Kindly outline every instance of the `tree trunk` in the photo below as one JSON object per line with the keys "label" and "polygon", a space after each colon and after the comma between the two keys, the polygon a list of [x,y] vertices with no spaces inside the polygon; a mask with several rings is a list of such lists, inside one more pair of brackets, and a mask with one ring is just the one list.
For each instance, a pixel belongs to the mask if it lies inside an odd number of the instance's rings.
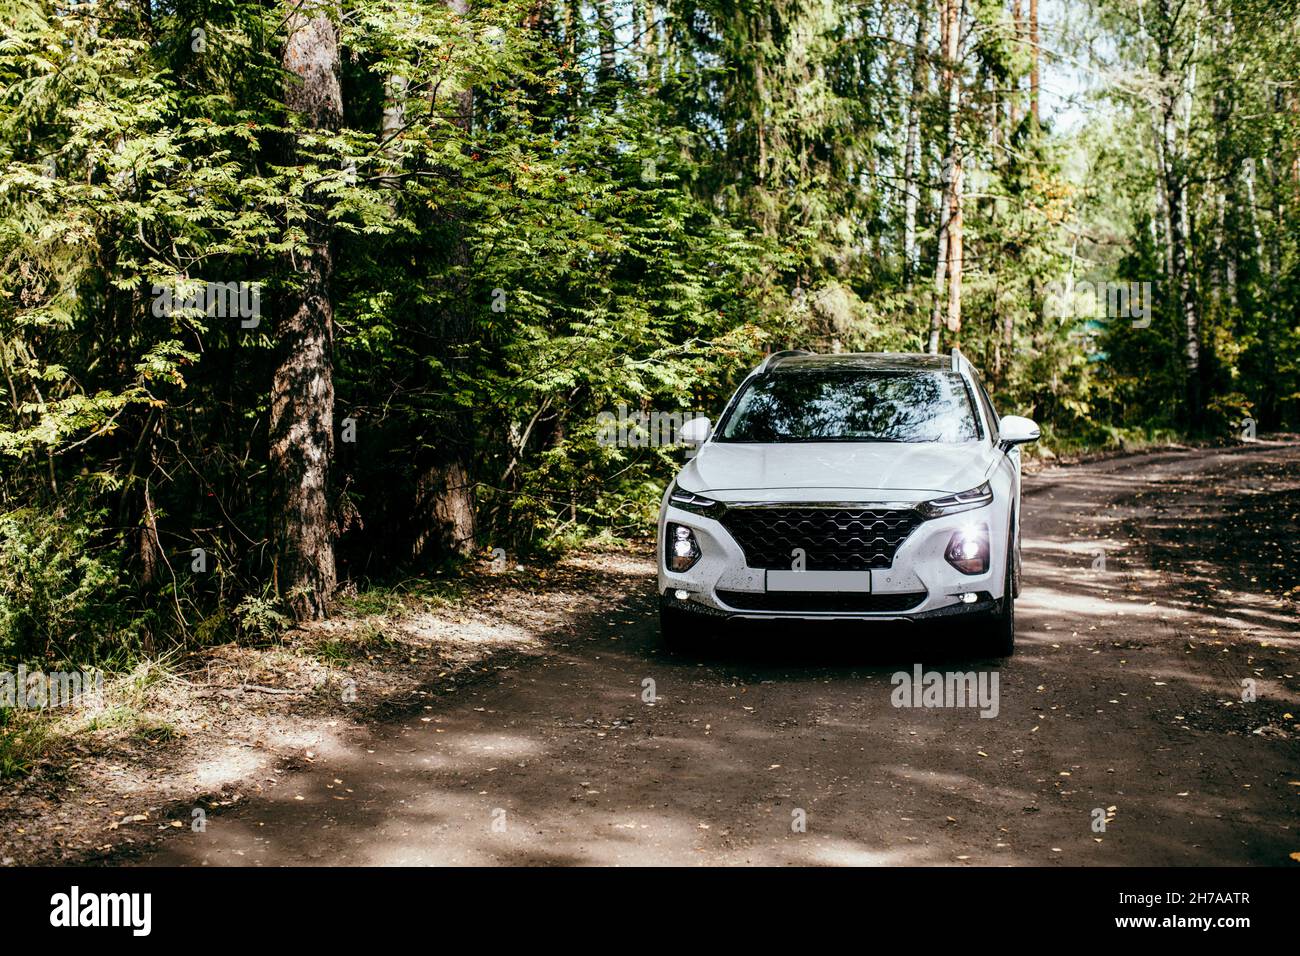
{"label": "tree trunk", "polygon": [[[384,106],[381,121],[381,138],[387,162],[384,174],[384,186],[395,190],[401,187],[401,179],[400,175],[402,154],[400,138],[405,126],[407,79],[397,74],[391,74],[385,82]],[[390,200],[390,205],[395,205],[396,199],[395,193]]]}
{"label": "tree trunk", "polygon": [[[766,184],[767,162],[767,142],[766,107],[768,102],[764,64],[765,50],[765,37],[760,31],[761,17],[755,17],[750,20],[752,42],[754,46],[753,63],[755,100],[757,104],[754,118],[757,158],[756,182],[761,187]],[[770,222],[765,210],[763,218],[764,232],[770,232]]]}
{"label": "tree trunk", "polygon": [[1029,0],[1029,27],[1031,54],[1030,95],[1030,110],[1034,125],[1038,125],[1040,120],[1039,107],[1040,74],[1039,67],[1040,58],[1039,37],[1038,0]]}
{"label": "tree trunk", "polygon": [[958,345],[962,320],[962,285],[964,252],[963,219],[963,159],[960,143],[956,142],[953,148],[953,171],[951,189],[951,221],[949,227],[949,291],[947,311],[947,329],[952,335],[952,345]]}
{"label": "tree trunk", "polygon": [[[468,133],[472,127],[473,113],[473,90],[466,89],[457,92],[454,96],[457,106],[454,122],[464,131]],[[468,17],[469,9],[469,0],[447,0],[447,8],[453,13],[460,17]]]}
{"label": "tree trunk", "polygon": [[[443,415],[434,441],[425,445],[416,462],[417,477],[411,518],[410,557],[416,561],[450,555],[465,557],[474,551],[477,531],[477,505],[473,475],[473,438],[476,428],[472,415],[456,406]],[[455,124],[468,138],[473,129],[474,95],[471,89],[455,92]],[[464,331],[473,320],[470,314],[460,314],[444,324],[446,329]],[[462,17],[468,14],[468,0],[447,0],[448,9]],[[463,242],[456,241],[451,255],[468,265],[468,253]],[[447,342],[443,347],[449,355],[463,352],[460,342]],[[467,303],[459,303],[454,310],[473,308]]]}
{"label": "tree trunk", "polygon": [[952,172],[950,186],[950,221],[948,233],[949,247],[948,263],[949,279],[949,291],[947,313],[947,330],[952,333],[954,345],[958,341],[961,327],[961,290],[964,248],[963,243],[963,156],[961,136],[960,111],[961,83],[958,63],[960,40],[960,0],[949,0],[947,14],[949,20],[946,55],[949,63],[948,114],[951,133],[950,148]]}
{"label": "tree trunk", "polygon": [[657,14],[653,0],[641,0],[634,8],[638,15],[635,29],[637,33],[633,45],[639,49],[641,62],[641,77],[646,89],[647,95],[653,95],[655,88],[654,78],[656,74],[655,59],[656,48],[655,37]]}
{"label": "tree trunk", "polygon": [[[1269,268],[1270,291],[1269,324],[1274,328],[1278,323],[1281,292],[1282,258],[1281,254],[1284,231],[1282,208],[1282,186],[1280,172],[1283,154],[1279,128],[1275,126],[1273,130],[1270,155],[1266,158],[1270,184],[1272,222],[1273,227],[1269,251]],[[1285,106],[1282,86],[1278,86],[1274,92],[1274,112],[1278,115],[1284,114]]]}
{"label": "tree trunk", "polygon": [[[326,215],[316,214],[304,225],[310,251],[293,258],[297,286],[285,294],[285,318],[278,324],[278,362],[272,384],[269,434],[274,538],[277,552],[276,585],[298,621],[324,618],[336,581],[329,479],[333,454],[332,308],[330,282],[332,269],[331,238]],[[308,2],[290,4],[285,18],[289,33],[282,64],[292,75],[284,101],[306,130],[336,130],[341,120],[342,108],[336,28],[325,4]],[[291,140],[288,150],[298,152]]]}
{"label": "tree trunk", "polygon": [[[1267,375],[1262,397],[1260,414],[1268,421],[1273,421],[1282,397],[1278,389],[1278,358],[1276,345],[1280,322],[1282,259],[1282,241],[1284,233],[1282,206],[1282,186],[1280,171],[1283,155],[1279,128],[1275,126],[1272,134],[1271,153],[1265,160],[1270,185],[1272,224],[1268,258],[1269,292],[1268,318],[1265,324],[1263,337]],[[1282,87],[1275,88],[1274,110],[1280,115],[1285,109]]]}
{"label": "tree trunk", "polygon": [[1160,103],[1158,159],[1162,167],[1164,192],[1168,218],[1167,222],[1169,279],[1183,327],[1186,421],[1193,432],[1200,427],[1203,417],[1200,348],[1200,314],[1188,257],[1189,232],[1187,144],[1179,145],[1180,119],[1185,130],[1190,131],[1194,77],[1180,76],[1174,66],[1173,40],[1175,15],[1170,9],[1169,0],[1159,0],[1158,7],[1160,29],[1157,53],[1161,94]]}
{"label": "tree trunk", "polygon": [[1194,429],[1201,423],[1200,352],[1199,312],[1188,261],[1187,208],[1186,184],[1175,141],[1175,102],[1171,96],[1166,98],[1163,115],[1164,152],[1166,157],[1164,186],[1168,210],[1168,245],[1171,270],[1170,282],[1177,295],[1176,301],[1184,328],[1185,394],[1188,424]]}
{"label": "tree trunk", "polygon": [[916,238],[916,223],[919,191],[920,145],[920,115],[925,83],[926,57],[925,52],[929,11],[927,0],[920,0],[917,7],[917,20],[912,65],[911,85],[905,148],[903,273],[905,281],[910,282],[919,259]]}
{"label": "tree trunk", "polygon": [[411,557],[417,560],[436,555],[468,556],[473,551],[476,534],[476,504],[473,485],[467,465],[467,455],[458,453],[423,470],[417,482],[415,506],[411,518],[414,535],[411,546]]}
{"label": "tree trunk", "polygon": [[599,57],[599,65],[597,73],[597,89],[606,101],[612,101],[616,62],[615,47],[615,24],[612,0],[598,0],[597,5]]}
{"label": "tree trunk", "polygon": [[[1012,88],[1009,97],[1009,124],[1013,132],[1019,124],[1021,115],[1020,111],[1021,107],[1021,74],[1017,72],[1013,74],[1011,78]],[[1023,27],[1022,0],[1013,0],[1012,11],[1013,26],[1015,33],[1016,48],[1018,51],[1023,38]]]}
{"label": "tree trunk", "polygon": [[[944,0],[942,25],[943,69],[944,88],[947,94],[946,123],[946,153],[944,161],[938,247],[935,275],[935,298],[932,304],[928,348],[930,354],[938,354],[941,326],[944,322],[946,298],[947,326],[954,331],[960,327],[960,260],[953,261],[953,253],[960,254],[961,202],[961,154],[958,110],[960,98],[957,64],[960,36],[959,12],[961,0]],[[953,241],[954,233],[958,239],[955,246]]]}
{"label": "tree trunk", "polygon": [[950,219],[949,184],[951,177],[951,163],[945,159],[939,214],[939,224],[934,282],[934,299],[931,305],[931,310],[927,348],[928,353],[933,355],[938,354],[947,282],[947,264],[949,250],[948,233]]}
{"label": "tree trunk", "polygon": [[570,119],[576,122],[582,105],[582,91],[581,72],[579,61],[581,54],[579,35],[581,19],[580,0],[569,0],[565,5],[565,26],[564,30],[567,55],[566,68]]}

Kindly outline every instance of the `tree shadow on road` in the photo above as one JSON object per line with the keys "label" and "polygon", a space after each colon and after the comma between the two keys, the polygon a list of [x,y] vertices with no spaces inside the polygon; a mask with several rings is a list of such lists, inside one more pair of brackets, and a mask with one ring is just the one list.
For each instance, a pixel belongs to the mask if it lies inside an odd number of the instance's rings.
{"label": "tree shadow on road", "polygon": [[[1244,711],[1231,692],[1260,662],[1259,638],[1296,648],[1296,629],[1250,608],[1175,604],[1176,582],[1146,565],[1145,554],[1117,549],[1105,572],[1091,567],[1090,542],[1127,542],[1141,531],[1143,478],[1078,471],[1048,501],[1049,484],[1030,502],[1041,517],[1027,534],[1018,655],[1002,661],[973,653],[962,628],[801,624],[723,629],[716,642],[694,654],[668,653],[659,643],[652,582],[630,576],[627,599],[542,636],[553,653],[522,664],[503,659],[496,679],[412,701],[344,752],[210,824],[208,834],[179,834],[153,862],[247,864],[626,864],[1107,865],[1282,864],[1295,848],[1294,740],[1254,736],[1232,721],[1255,721],[1272,710]],[[920,664],[926,669],[998,673],[998,716],[984,719],[974,707],[895,707],[893,676]],[[1191,512],[1181,521],[1196,535],[1211,534],[1222,514]],[[1226,617],[1242,630],[1217,643],[1210,633]]]}

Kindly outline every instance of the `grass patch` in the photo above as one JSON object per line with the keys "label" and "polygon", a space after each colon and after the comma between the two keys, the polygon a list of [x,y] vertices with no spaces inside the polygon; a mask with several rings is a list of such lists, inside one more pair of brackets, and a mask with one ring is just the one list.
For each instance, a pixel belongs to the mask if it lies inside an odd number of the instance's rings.
{"label": "grass patch", "polygon": [[155,745],[175,739],[180,736],[179,730],[171,723],[152,714],[139,714],[129,736],[134,740]]}
{"label": "grass patch", "polygon": [[438,575],[431,578],[413,578],[389,585],[367,585],[355,594],[340,598],[336,606],[345,616],[358,618],[377,617],[389,617],[402,614],[415,607],[431,608],[451,605],[463,599],[466,591],[466,582],[459,578]]}
{"label": "grass patch", "polygon": [[49,755],[54,747],[55,739],[51,733],[49,720],[39,714],[6,709],[0,711],[0,779],[10,779],[28,775],[42,759]]}
{"label": "grass patch", "polygon": [[103,706],[33,710],[0,710],[0,779],[27,776],[68,742],[82,736],[103,732],[122,735],[138,741],[156,744],[179,736],[175,726],[149,712],[148,708],[166,683],[174,679],[170,655],[162,659],[136,662],[128,671],[105,678]]}
{"label": "grass patch", "polygon": [[335,666],[349,662],[354,656],[354,650],[348,642],[338,638],[332,638],[315,644],[308,649],[311,656],[328,665]]}
{"label": "grass patch", "polygon": [[328,666],[341,666],[374,653],[399,647],[402,641],[392,636],[388,620],[383,617],[374,617],[358,622],[344,633],[331,636],[323,640],[313,641],[304,645],[302,652]]}

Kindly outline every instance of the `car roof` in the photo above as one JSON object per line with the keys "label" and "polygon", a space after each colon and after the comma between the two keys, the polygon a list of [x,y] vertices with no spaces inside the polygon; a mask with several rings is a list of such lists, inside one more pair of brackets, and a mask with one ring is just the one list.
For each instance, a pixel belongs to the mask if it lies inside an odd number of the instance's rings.
{"label": "car roof", "polygon": [[829,354],[796,353],[774,355],[765,368],[769,371],[782,370],[808,370],[830,368],[884,370],[952,370],[952,359],[946,355],[933,355],[922,353],[847,353]]}

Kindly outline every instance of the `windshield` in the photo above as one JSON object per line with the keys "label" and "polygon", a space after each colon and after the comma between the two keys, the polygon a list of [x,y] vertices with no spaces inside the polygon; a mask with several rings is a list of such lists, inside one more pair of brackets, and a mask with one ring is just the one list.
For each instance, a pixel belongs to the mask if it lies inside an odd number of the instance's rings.
{"label": "windshield", "polygon": [[716,441],[766,443],[851,441],[858,442],[964,442],[976,440],[980,435],[967,386],[959,373],[944,371],[835,369],[820,368],[763,374],[752,379],[717,432]]}

